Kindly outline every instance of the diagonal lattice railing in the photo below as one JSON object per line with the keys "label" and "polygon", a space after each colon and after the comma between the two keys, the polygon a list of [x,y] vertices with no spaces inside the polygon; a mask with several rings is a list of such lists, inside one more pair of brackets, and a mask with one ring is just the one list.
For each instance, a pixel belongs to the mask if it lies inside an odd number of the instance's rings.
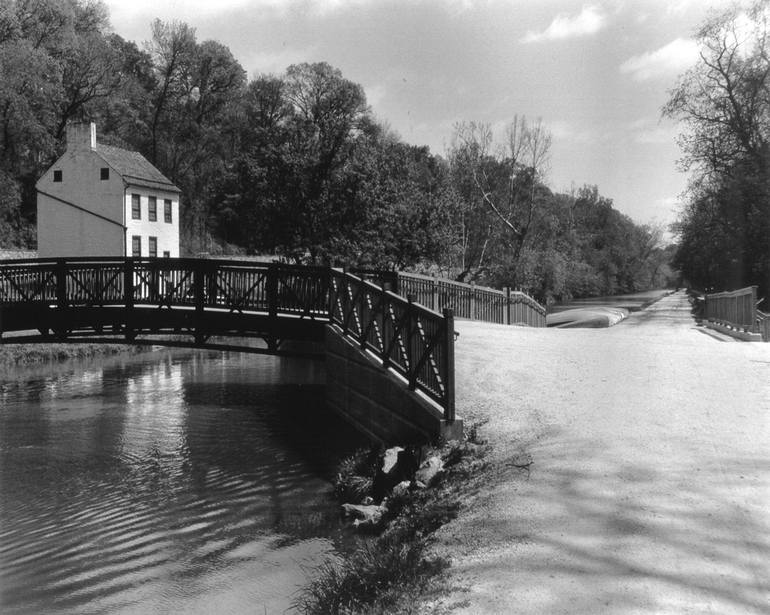
{"label": "diagonal lattice railing", "polygon": [[448,309],[440,314],[355,276],[333,269],[330,282],[330,321],[341,328],[343,333],[382,361],[383,366],[394,370],[405,378],[411,390],[419,390],[442,406],[447,422],[455,419],[454,387],[454,324],[452,311]]}

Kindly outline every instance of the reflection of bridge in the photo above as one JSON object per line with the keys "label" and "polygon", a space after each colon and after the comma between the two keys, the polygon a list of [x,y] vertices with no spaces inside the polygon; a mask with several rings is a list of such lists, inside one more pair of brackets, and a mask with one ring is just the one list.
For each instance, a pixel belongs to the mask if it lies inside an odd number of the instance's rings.
{"label": "reflection of bridge", "polygon": [[405,389],[420,392],[440,407],[443,423],[454,422],[454,332],[452,310],[438,313],[355,276],[337,269],[201,259],[73,258],[0,262],[0,343],[69,342],[159,344],[291,355],[305,342],[325,342],[328,325],[359,352],[377,359],[386,372],[397,374]]}

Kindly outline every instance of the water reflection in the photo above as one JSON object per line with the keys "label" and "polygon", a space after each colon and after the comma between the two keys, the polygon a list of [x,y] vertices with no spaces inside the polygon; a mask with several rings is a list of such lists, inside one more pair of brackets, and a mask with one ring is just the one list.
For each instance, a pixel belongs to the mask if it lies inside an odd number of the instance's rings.
{"label": "water reflection", "polygon": [[343,437],[349,447],[359,444],[345,425],[324,420],[317,390],[279,385],[277,360],[269,357],[196,354],[182,358],[160,353],[145,359],[115,359],[104,365],[6,376],[0,386],[0,613],[147,613],[151,612],[222,613],[282,612],[289,604],[296,586],[305,582],[307,570],[334,551],[335,539],[340,538],[336,507],[329,499],[329,484],[323,477],[332,460],[329,453]]}

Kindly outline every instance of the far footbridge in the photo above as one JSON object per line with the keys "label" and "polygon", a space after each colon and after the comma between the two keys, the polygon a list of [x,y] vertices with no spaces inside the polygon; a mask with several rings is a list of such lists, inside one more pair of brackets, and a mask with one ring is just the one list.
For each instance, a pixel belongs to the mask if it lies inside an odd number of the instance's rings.
{"label": "far footbridge", "polygon": [[384,441],[447,440],[462,434],[462,420],[455,416],[454,354],[455,346],[454,317],[501,323],[545,327],[545,309],[527,295],[507,289],[502,291],[401,272],[359,271],[234,260],[198,259],[85,257],[81,258],[0,261],[0,344],[69,342],[148,344],[250,352],[323,361],[327,404],[374,438]]}

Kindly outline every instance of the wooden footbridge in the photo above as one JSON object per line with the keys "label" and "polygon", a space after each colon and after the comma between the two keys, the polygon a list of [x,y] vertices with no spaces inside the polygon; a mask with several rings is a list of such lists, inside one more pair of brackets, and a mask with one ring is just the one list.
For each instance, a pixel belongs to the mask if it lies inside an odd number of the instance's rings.
{"label": "wooden footbridge", "polygon": [[[81,342],[151,344],[233,350],[280,355],[322,355],[306,349],[322,345],[330,325],[362,352],[378,360],[383,370],[397,374],[409,391],[418,391],[440,408],[445,422],[454,422],[454,310],[483,314],[495,322],[512,322],[514,310],[520,310],[521,301],[512,302],[508,291],[506,303],[496,296],[494,310],[491,303],[462,288],[453,294],[421,278],[367,272],[371,281],[340,269],[211,259],[127,258],[73,258],[0,261],[0,343]],[[432,308],[419,303],[417,294],[406,298],[389,289],[400,285],[422,293],[421,300]]]}

